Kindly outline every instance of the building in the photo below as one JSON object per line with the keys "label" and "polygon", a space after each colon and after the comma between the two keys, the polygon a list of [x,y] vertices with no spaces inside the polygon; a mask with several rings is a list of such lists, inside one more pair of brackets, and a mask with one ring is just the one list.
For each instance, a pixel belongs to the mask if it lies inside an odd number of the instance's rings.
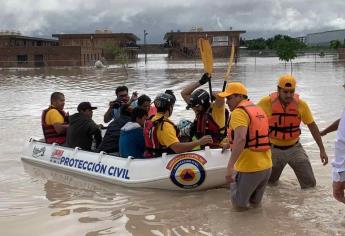
{"label": "building", "polygon": [[45,66],[68,65],[81,65],[77,62],[81,60],[78,56],[80,49],[76,47],[69,48],[63,47],[59,47],[58,44],[59,44],[57,40],[23,36],[19,33],[9,32],[0,32],[0,67],[24,67]]}
{"label": "building", "polygon": [[24,36],[17,32],[0,32],[0,67],[24,67],[47,66],[85,66],[94,65],[95,61],[103,58],[111,60],[114,59],[114,54],[107,47],[119,49],[123,49],[126,58],[131,59],[137,58],[138,48],[135,41],[140,39],[133,34],[121,33],[116,34],[109,31],[98,31],[94,34],[54,34],[53,37],[57,37],[59,40]]}
{"label": "building", "polygon": [[98,59],[100,58],[96,51],[101,50],[103,51],[103,57],[107,60],[112,60],[116,59],[112,51],[115,50],[123,49],[126,58],[131,59],[137,59],[139,47],[137,45],[137,41],[140,40],[137,36],[131,33],[113,33],[109,30],[96,30],[95,34],[53,34],[52,36],[59,39],[59,46],[79,46],[83,48],[81,55],[82,60],[85,64],[91,57],[91,60]]}
{"label": "building", "polygon": [[296,37],[295,39],[302,43],[305,43],[306,41],[306,37],[304,36],[299,36],[301,37]]}
{"label": "building", "polygon": [[202,31],[195,30],[188,32],[170,32],[165,34],[164,39],[166,40],[165,47],[170,47],[169,54],[169,58],[177,59],[180,58],[193,58],[200,57],[199,49],[197,47],[197,42],[199,38],[206,38],[209,40],[213,50],[213,56],[216,58],[228,58],[230,55],[232,43],[236,44],[235,45],[235,57],[238,57],[239,53],[239,48],[240,34],[247,32],[245,31]]}
{"label": "building", "polygon": [[345,39],[345,29],[341,29],[343,30],[337,30],[321,32],[308,34],[305,37],[305,43],[309,46],[330,46],[330,42],[334,40],[338,40],[342,43],[344,43]]}

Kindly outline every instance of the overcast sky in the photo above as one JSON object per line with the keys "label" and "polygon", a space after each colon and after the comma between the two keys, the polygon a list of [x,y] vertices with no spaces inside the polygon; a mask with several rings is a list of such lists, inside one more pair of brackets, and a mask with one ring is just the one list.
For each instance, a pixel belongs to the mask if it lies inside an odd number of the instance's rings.
{"label": "overcast sky", "polygon": [[205,31],[218,30],[229,30],[230,26],[234,30],[244,30],[248,33],[241,36],[247,39],[262,37],[270,37],[278,33],[287,34],[291,36],[302,36],[308,33],[338,29],[345,29],[345,0],[339,0],[253,0],[146,0],[19,0],[0,0],[0,31],[20,31],[22,35],[44,37],[49,37],[56,33],[92,33],[97,29],[110,29],[114,32],[126,32],[136,34],[139,38],[143,39],[143,30],[146,29],[148,33],[147,38],[148,43],[158,43],[163,42],[164,34],[173,30],[187,31],[196,26],[202,27]]}

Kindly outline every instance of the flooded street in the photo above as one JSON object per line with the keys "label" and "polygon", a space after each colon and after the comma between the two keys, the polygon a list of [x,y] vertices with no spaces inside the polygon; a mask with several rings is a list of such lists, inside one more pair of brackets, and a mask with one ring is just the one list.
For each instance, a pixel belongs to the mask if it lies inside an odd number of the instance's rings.
{"label": "flooded street", "polygon": [[[310,158],[317,182],[316,188],[309,190],[301,190],[298,182],[290,167],[285,168],[278,186],[268,187],[264,196],[262,208],[243,212],[234,212],[230,205],[228,188],[221,188],[189,193],[143,189],[129,189],[24,163],[20,159],[21,150],[25,142],[31,137],[42,137],[42,131],[40,121],[41,111],[49,105],[50,94],[55,91],[64,92],[66,100],[65,110],[72,114],[76,112],[77,105],[83,101],[89,101],[99,108],[93,112],[95,123],[102,123],[109,101],[114,100],[115,87],[126,84],[131,92],[138,91],[139,95],[145,93],[153,99],[157,93],[162,92],[166,89],[174,89],[177,99],[172,118],[176,123],[182,118],[193,119],[193,111],[186,111],[180,92],[183,87],[192,81],[197,81],[203,73],[201,61],[168,61],[164,55],[149,55],[146,66],[142,57],[137,63],[130,64],[126,74],[123,68],[116,66],[98,70],[90,67],[80,68],[0,69],[0,236],[37,235],[86,235],[90,236],[107,235],[265,235],[345,235],[345,205],[334,200],[332,196],[330,165],[322,166],[318,148],[306,126],[303,126],[301,140]],[[343,87],[345,75],[345,64],[329,58],[300,57],[293,66],[293,73],[297,80],[297,92],[310,106],[317,124],[323,129],[340,116],[345,104],[345,93]],[[247,57],[242,59],[233,68],[232,80],[242,82],[247,86],[250,100],[257,102],[263,96],[275,91],[278,78],[281,74],[290,72],[290,64],[286,65],[275,58],[253,58]],[[215,62],[215,72],[212,79],[213,90],[221,89],[227,65],[227,59]],[[335,132],[323,138],[329,160],[333,159]]]}

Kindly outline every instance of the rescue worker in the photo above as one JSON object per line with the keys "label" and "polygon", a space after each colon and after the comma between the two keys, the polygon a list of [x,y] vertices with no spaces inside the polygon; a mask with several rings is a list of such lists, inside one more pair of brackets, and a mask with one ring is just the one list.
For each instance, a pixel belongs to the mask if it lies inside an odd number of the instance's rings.
{"label": "rescue worker", "polygon": [[209,93],[202,89],[196,89],[208,82],[211,78],[206,72],[199,81],[193,82],[185,87],[181,92],[181,95],[188,105],[187,105],[186,109],[192,108],[196,115],[191,129],[191,137],[195,136],[196,138],[200,138],[205,135],[211,135],[213,139],[213,144],[209,146],[212,148],[217,148],[221,142],[226,136],[226,132],[227,128],[226,126],[229,115],[228,111],[225,107],[225,100],[214,93],[215,101],[211,103],[211,98]]}
{"label": "rescue worker", "polygon": [[295,93],[296,81],[294,77],[290,75],[282,75],[279,79],[277,91],[261,99],[258,104],[265,112],[269,119],[269,128],[270,140],[272,148],[272,158],[273,164],[272,173],[269,182],[271,184],[277,183],[286,164],[289,164],[295,173],[302,189],[313,187],[315,187],[316,182],[312,168],[308,157],[299,140],[301,132],[300,126],[302,122],[307,125],[311,133],[319,148],[321,161],[325,166],[328,162],[328,158],[324,148],[318,127],[315,122],[309,106],[304,100],[300,99],[298,94]]}
{"label": "rescue worker", "polygon": [[231,112],[228,136],[231,144],[223,146],[224,149],[231,147],[231,155],[228,163],[226,176],[225,177],[230,186],[231,200],[233,205],[236,210],[246,210],[250,207],[259,207],[268,181],[271,173],[272,162],[271,157],[271,149],[268,134],[268,119],[264,111],[249,100],[247,96],[247,90],[244,85],[238,82],[232,82],[227,84],[226,90],[217,96],[226,97],[226,102]]}
{"label": "rescue worker", "polygon": [[41,117],[42,128],[46,143],[55,143],[62,144],[65,142],[66,134],[66,130],[68,127],[68,114],[63,110],[65,103],[65,98],[63,93],[59,92],[55,92],[51,94],[50,105],[47,109],[43,110]]}
{"label": "rescue worker", "polygon": [[175,96],[169,90],[169,93],[162,93],[158,94],[154,101],[154,105],[156,106],[157,110],[157,114],[153,117],[145,121],[144,129],[145,147],[146,149],[144,155],[147,158],[156,157],[160,157],[164,153],[170,154],[175,153],[180,153],[190,151],[195,147],[200,145],[204,145],[212,143],[212,136],[206,135],[199,139],[194,141],[190,142],[181,143],[179,139],[179,132],[177,128],[173,122],[169,118],[172,114],[174,105],[176,100]]}

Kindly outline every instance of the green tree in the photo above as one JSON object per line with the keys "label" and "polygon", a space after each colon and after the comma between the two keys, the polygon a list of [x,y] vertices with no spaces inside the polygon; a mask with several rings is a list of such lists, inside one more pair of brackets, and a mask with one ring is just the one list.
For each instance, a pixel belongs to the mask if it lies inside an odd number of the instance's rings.
{"label": "green tree", "polygon": [[296,58],[297,56],[297,50],[303,48],[304,46],[304,44],[300,42],[296,39],[292,38],[288,36],[284,36],[282,37],[278,37],[276,38],[280,38],[274,42],[274,48],[279,58],[279,60],[283,61],[288,62],[290,61],[291,69],[291,74],[292,72],[292,60]]}
{"label": "green tree", "polygon": [[341,47],[342,46],[340,41],[338,40],[333,40],[331,41],[330,42],[330,47],[334,49],[337,49]]}
{"label": "green tree", "polygon": [[116,46],[109,43],[105,45],[105,49],[109,51],[111,53],[115,60],[119,60],[118,61],[122,66],[127,76],[128,76],[127,68],[128,64],[128,57],[125,49],[121,47]]}
{"label": "green tree", "polygon": [[261,50],[266,48],[266,43],[264,38],[257,38],[259,39],[248,40],[246,41],[246,45],[249,50]]}

